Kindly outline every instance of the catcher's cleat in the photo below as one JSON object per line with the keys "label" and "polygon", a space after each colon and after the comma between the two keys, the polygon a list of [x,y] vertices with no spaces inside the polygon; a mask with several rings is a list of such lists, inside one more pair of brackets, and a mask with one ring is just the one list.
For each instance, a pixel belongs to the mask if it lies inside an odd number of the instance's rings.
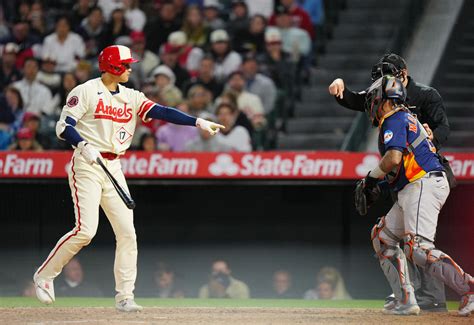
{"label": "catcher's cleat", "polygon": [[458,314],[461,316],[469,316],[473,311],[474,313],[474,292],[473,294],[469,294],[465,295],[461,298],[460,306],[459,307]]}
{"label": "catcher's cleat", "polygon": [[393,309],[389,310],[385,309],[383,311],[384,314],[391,315],[401,315],[405,316],[414,315],[418,315],[420,312],[420,307],[416,304],[406,304],[396,303],[396,305]]}
{"label": "catcher's cleat", "polygon": [[39,301],[43,303],[48,305],[53,303],[55,301],[55,297],[53,280],[44,279],[39,277],[38,274],[34,273],[33,279],[35,287],[36,295]]}
{"label": "catcher's cleat", "polygon": [[138,312],[144,309],[143,308],[143,307],[137,304],[136,304],[134,300],[130,298],[122,300],[121,301],[116,303],[116,308],[118,311],[125,312]]}
{"label": "catcher's cleat", "polygon": [[447,308],[446,303],[438,303],[432,302],[430,303],[424,303],[426,304],[419,303],[419,305],[420,309],[424,312],[448,312]]}
{"label": "catcher's cleat", "polygon": [[385,298],[384,309],[385,310],[392,310],[396,307],[397,301],[394,294],[391,294]]}

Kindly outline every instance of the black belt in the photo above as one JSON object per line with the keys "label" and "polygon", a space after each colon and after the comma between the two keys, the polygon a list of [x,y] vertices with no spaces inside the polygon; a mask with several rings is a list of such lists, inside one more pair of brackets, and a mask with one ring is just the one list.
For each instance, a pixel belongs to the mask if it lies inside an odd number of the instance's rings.
{"label": "black belt", "polygon": [[444,172],[440,171],[433,171],[428,173],[427,172],[427,177],[443,177],[445,176]]}

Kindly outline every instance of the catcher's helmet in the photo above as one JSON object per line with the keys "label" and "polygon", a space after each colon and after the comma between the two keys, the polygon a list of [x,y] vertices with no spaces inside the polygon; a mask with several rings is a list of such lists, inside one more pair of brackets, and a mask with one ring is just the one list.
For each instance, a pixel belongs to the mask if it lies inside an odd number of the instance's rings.
{"label": "catcher's helmet", "polygon": [[407,69],[407,65],[405,60],[400,56],[391,52],[390,54],[385,54],[379,61],[379,62],[372,67],[371,77],[373,82],[378,79],[386,75],[392,75],[398,78],[401,77],[402,70]]}
{"label": "catcher's helmet", "polygon": [[378,126],[381,117],[379,112],[386,100],[393,100],[397,104],[402,104],[406,103],[407,93],[406,89],[401,81],[395,77],[390,75],[386,75],[378,79],[371,85],[367,91],[365,103],[365,109],[374,126]]}
{"label": "catcher's helmet", "polygon": [[129,68],[125,64],[130,64],[139,61],[132,57],[130,49],[128,47],[120,45],[112,45],[114,46],[109,46],[103,49],[98,58],[99,64],[99,68],[101,72],[107,72],[117,76],[119,76],[125,72]]}

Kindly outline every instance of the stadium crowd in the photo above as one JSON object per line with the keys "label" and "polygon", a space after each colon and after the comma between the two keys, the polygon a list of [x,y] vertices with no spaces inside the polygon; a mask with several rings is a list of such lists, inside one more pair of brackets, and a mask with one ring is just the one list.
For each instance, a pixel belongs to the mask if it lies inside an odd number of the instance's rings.
{"label": "stadium crowd", "polygon": [[[322,300],[345,300],[352,299],[346,288],[344,279],[336,268],[329,266],[322,267],[315,275],[314,286],[303,292],[299,292],[295,285],[291,272],[284,269],[278,269],[268,276],[268,281],[259,288],[253,288],[240,279],[235,277],[228,262],[222,259],[217,259],[212,262],[207,280],[196,289],[196,285],[191,285],[181,280],[184,276],[181,271],[175,269],[167,263],[162,261],[157,262],[150,281],[146,282],[146,286],[137,286],[136,295],[140,297],[169,298],[188,298],[195,297],[203,299],[214,298],[246,299],[251,298],[291,299]],[[74,257],[65,267],[63,273],[58,279],[56,293],[57,297],[99,297],[106,296],[103,289],[90,278],[78,258]],[[24,282],[24,286],[21,291],[22,296],[36,297],[33,281],[29,280]]]}
{"label": "stadium crowd", "polygon": [[130,47],[134,56],[141,61],[134,65],[128,86],[141,90],[150,100],[179,109],[193,115],[216,121],[226,126],[226,131],[213,139],[195,129],[153,121],[139,124],[131,146],[135,150],[198,151],[246,151],[271,149],[275,144],[275,136],[282,126],[282,120],[291,113],[294,102],[300,99],[302,86],[307,83],[319,39],[316,32],[321,30],[324,22],[324,0],[265,0],[255,1],[233,0],[77,0],[54,0],[50,1],[6,1],[1,8],[0,17],[0,150],[30,150],[67,149],[67,143],[56,140],[54,128],[68,93],[77,85],[100,75],[97,59],[101,49],[109,45],[118,44]]}

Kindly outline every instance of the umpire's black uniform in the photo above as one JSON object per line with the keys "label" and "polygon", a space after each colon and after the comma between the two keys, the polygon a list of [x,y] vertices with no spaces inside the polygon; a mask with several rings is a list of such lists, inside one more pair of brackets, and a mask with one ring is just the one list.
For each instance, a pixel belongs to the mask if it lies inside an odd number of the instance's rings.
{"label": "umpire's black uniform", "polygon": [[[432,130],[434,135],[433,141],[438,150],[447,139],[450,129],[443,102],[441,97],[437,90],[433,88],[416,82],[410,77],[408,77],[408,83],[406,87],[407,91],[407,100],[411,110],[417,117],[422,124],[427,123]],[[335,98],[341,105],[349,109],[358,111],[365,112],[365,91],[359,93],[352,91],[345,87],[342,99],[338,97]]]}
{"label": "umpire's black uniform", "polygon": [[[434,138],[433,142],[439,151],[444,142],[446,142],[450,129],[443,102],[441,97],[437,90],[431,87],[417,83],[410,77],[408,77],[407,90],[407,100],[412,112],[416,114],[421,123],[426,123],[432,129]],[[421,309],[427,311],[447,311],[446,306],[446,300],[444,284],[420,268],[418,269],[410,262],[409,264],[414,285],[416,298]],[[343,94],[343,98],[335,97],[339,104],[349,109],[358,111],[365,112],[365,90],[359,93],[352,91],[345,87]],[[387,197],[384,203],[386,212],[393,205],[393,201]],[[398,62],[393,62],[396,66]]]}

